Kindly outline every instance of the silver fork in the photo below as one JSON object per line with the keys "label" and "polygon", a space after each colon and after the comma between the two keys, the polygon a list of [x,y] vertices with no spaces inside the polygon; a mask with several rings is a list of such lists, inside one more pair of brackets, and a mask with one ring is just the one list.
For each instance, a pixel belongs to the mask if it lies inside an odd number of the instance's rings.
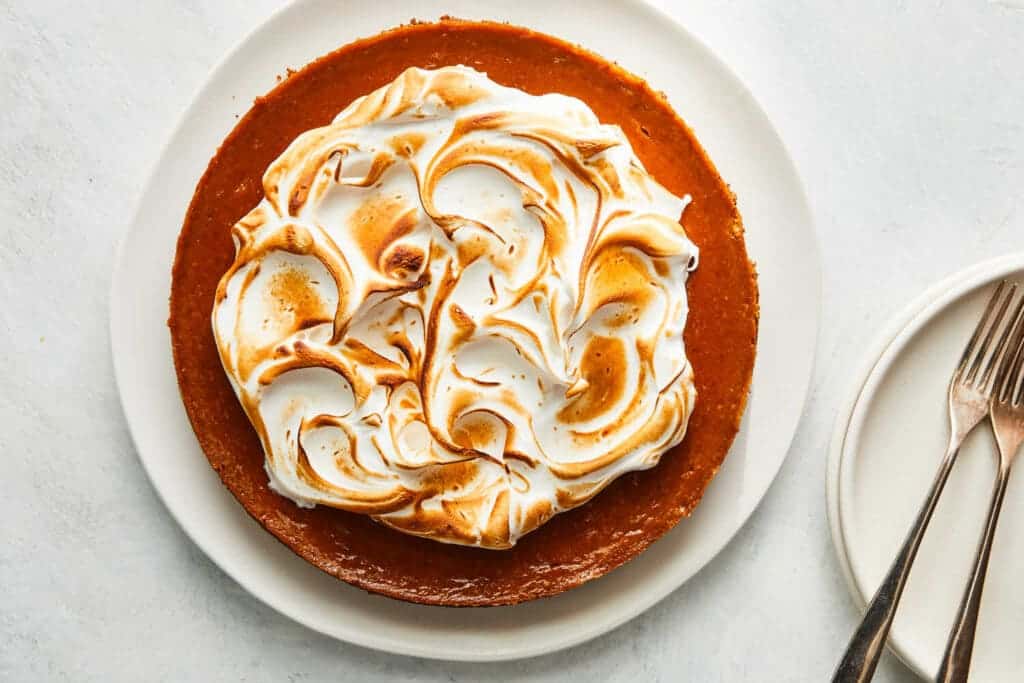
{"label": "silver fork", "polygon": [[1000,282],[963,353],[950,383],[948,395],[950,430],[948,447],[930,490],[900,550],[868,607],[861,623],[853,635],[832,679],[833,683],[865,683],[872,678],[893,620],[899,600],[925,530],[930,520],[961,446],[966,437],[989,414],[989,401],[993,391],[995,374],[1009,342],[1010,327],[1005,324],[1007,311],[1016,291],[1016,286]]}
{"label": "silver fork", "polygon": [[992,493],[987,520],[977,554],[976,561],[949,638],[937,680],[942,683],[967,682],[983,588],[992,545],[1001,508],[1014,460],[1024,442],[1024,297],[1016,310],[1015,331],[1008,349],[996,390],[990,401],[990,416],[999,451],[999,464],[998,477]]}

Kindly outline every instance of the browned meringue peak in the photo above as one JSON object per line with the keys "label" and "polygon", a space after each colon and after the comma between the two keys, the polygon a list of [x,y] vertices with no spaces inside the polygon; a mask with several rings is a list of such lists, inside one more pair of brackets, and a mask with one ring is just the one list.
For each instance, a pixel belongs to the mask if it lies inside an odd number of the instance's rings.
{"label": "browned meringue peak", "polygon": [[270,167],[264,177],[265,199],[233,228],[238,256],[219,284],[212,321],[224,368],[263,443],[271,488],[302,506],[322,504],[365,514],[401,531],[453,543],[505,549],[558,512],[579,506],[624,472],[655,466],[664,451],[682,440],[696,395],[682,337],[687,311],[684,283],[698,253],[677,221],[689,199],[672,196],[646,173],[619,127],[602,125],[583,102],[558,94],[535,96],[500,86],[466,66],[434,70],[409,69],[390,84],[352,103],[330,125],[303,133]]}

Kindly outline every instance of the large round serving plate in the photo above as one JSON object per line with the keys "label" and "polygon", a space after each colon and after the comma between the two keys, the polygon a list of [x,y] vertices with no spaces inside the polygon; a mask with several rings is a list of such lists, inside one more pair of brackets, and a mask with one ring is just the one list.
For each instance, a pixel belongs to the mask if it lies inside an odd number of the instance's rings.
{"label": "large round serving plate", "polygon": [[[812,370],[819,316],[820,264],[811,218],[797,173],[770,121],[735,75],[686,30],[646,4],[613,0],[588,3],[584,20],[577,5],[524,0],[483,3],[461,0],[443,2],[298,0],[278,12],[242,42],[212,74],[183,117],[151,175],[116,261],[111,298],[112,354],[123,406],[141,461],[169,511],[211,559],[259,599],[312,629],[367,647],[425,657],[466,660],[512,659],[554,651],[602,634],[644,611],[708,564],[750,516],[781,466],[802,412]],[[410,604],[365,593],[318,571],[262,530],[226,490],[200,450],[179,398],[166,323],[171,265],[184,211],[210,156],[254,98],[270,90],[286,67],[298,67],[348,42],[418,18],[428,20],[443,16],[504,21],[526,26],[581,45],[637,74],[661,91],[691,127],[737,195],[750,254],[758,264],[761,310],[757,365],[744,423],[725,464],[695,513],[632,562],[605,577],[558,596],[513,607],[456,610]]]}

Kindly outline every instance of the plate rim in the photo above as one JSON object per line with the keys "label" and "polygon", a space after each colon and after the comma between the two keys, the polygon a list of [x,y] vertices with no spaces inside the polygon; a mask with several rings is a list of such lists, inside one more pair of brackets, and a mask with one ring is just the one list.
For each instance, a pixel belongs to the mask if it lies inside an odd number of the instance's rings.
{"label": "plate rim", "polygon": [[[893,361],[920,330],[950,305],[973,289],[1024,268],[1024,252],[1015,252],[986,260],[966,267],[932,284],[889,318],[870,344],[845,392],[834,422],[829,448],[825,482],[826,510],[832,543],[846,587],[859,615],[863,615],[870,597],[863,592],[853,570],[845,538],[843,519],[842,489],[845,479],[843,465],[848,452],[846,445],[854,436],[854,417],[863,401],[871,401],[874,397],[874,390],[891,367]],[[927,680],[931,677],[921,662],[911,656],[894,633],[890,632],[886,645],[887,649],[920,678]]]}
{"label": "plate rim", "polygon": [[142,211],[153,189],[160,168],[169,162],[175,143],[211,85],[243,49],[260,33],[309,0],[289,0],[270,13],[227,50],[194,91],[190,100],[167,133],[134,203],[130,221],[122,231],[115,250],[110,290],[108,334],[118,397],[136,455],[161,503],[185,534],[217,567],[259,601],[308,628],[333,638],[368,648],[410,656],[458,661],[505,661],[541,655],[574,646],[613,630],[642,613],[679,588],[711,562],[749,521],[763,501],[787,458],[810,401],[811,387],[816,371],[821,329],[823,271],[819,236],[805,186],[797,167],[777,128],[744,80],[700,38],[673,16],[644,0],[620,0],[628,13],[639,13],[667,25],[667,29],[685,37],[714,68],[728,75],[763,123],[777,145],[780,161],[793,182],[794,205],[799,215],[796,221],[806,226],[804,259],[807,265],[809,314],[813,333],[807,341],[810,360],[805,373],[794,386],[801,397],[788,427],[784,431],[784,445],[762,490],[738,523],[714,542],[700,566],[673,576],[669,586],[646,592],[645,599],[611,619],[598,623],[552,642],[496,652],[469,653],[428,649],[407,643],[386,643],[353,629],[343,636],[316,625],[251,586],[244,575],[227,567],[182,517],[178,515],[143,453],[125,396],[126,372],[118,356],[120,332],[126,325],[118,292],[126,276],[124,264],[129,242],[143,217]]}

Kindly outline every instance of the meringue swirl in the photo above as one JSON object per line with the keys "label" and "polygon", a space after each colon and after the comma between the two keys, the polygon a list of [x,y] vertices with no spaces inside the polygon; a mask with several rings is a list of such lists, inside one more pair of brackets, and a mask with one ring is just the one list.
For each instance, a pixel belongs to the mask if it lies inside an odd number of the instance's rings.
{"label": "meringue swirl", "polygon": [[685,282],[698,254],[678,221],[690,197],[675,197],[649,176],[618,126],[602,125],[584,102],[559,94],[536,96],[501,86],[467,66],[406,70],[395,81],[352,103],[329,125],[302,133],[263,175],[264,199],[232,229],[237,258],[219,283],[211,319],[223,366],[264,447],[271,488],[302,506],[324,505],[365,514],[396,530],[450,543],[505,549],[558,513],[581,505],[625,472],[655,467],[663,453],[683,439],[695,399],[692,371],[682,341],[687,312]]}

